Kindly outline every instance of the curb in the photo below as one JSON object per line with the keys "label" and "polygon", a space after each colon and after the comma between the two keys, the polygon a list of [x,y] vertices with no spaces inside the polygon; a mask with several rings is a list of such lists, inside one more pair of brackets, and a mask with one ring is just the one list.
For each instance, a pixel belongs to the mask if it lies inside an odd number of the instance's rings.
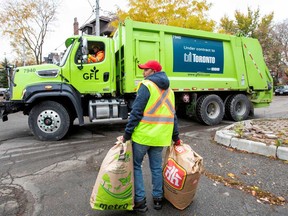
{"label": "curb", "polygon": [[286,147],[279,146],[279,147],[272,145],[268,145],[264,143],[245,139],[237,138],[237,133],[228,129],[231,129],[236,123],[233,124],[228,126],[221,130],[216,131],[216,133],[214,137],[214,141],[215,141],[219,144],[225,145],[225,146],[237,149],[246,151],[250,153],[253,153],[270,157],[270,156],[275,157],[282,160],[288,160],[288,148]]}

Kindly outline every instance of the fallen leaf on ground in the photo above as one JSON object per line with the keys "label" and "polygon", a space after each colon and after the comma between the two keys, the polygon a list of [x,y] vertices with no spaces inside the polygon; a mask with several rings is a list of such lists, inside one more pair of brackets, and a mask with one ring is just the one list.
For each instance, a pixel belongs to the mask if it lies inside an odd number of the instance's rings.
{"label": "fallen leaf on ground", "polygon": [[232,178],[234,179],[235,178],[235,174],[231,173],[228,173],[227,175]]}

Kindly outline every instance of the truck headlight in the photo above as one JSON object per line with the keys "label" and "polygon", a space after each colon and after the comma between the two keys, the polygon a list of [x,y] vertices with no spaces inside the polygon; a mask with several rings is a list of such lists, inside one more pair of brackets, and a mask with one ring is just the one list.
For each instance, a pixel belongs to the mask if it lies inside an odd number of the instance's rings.
{"label": "truck headlight", "polygon": [[36,71],[36,74],[41,77],[46,77],[48,78],[53,77],[57,77],[59,73],[59,69],[50,69],[48,70],[42,70]]}

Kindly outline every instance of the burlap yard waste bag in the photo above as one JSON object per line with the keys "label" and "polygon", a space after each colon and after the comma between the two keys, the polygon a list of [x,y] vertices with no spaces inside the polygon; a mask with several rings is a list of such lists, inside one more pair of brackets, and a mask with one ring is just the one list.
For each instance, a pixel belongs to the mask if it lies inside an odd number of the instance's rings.
{"label": "burlap yard waste bag", "polygon": [[132,148],[132,144],[130,140],[124,143],[117,141],[115,145],[109,150],[102,163],[90,198],[90,204],[93,209],[100,210],[133,210],[134,202],[134,178],[133,165]]}
{"label": "burlap yard waste bag", "polygon": [[164,197],[174,206],[178,209],[182,210],[189,206],[192,202],[194,198],[200,176],[203,170],[203,158],[194,151],[189,145],[185,144],[175,145],[168,147],[166,152],[163,169],[164,185]]}

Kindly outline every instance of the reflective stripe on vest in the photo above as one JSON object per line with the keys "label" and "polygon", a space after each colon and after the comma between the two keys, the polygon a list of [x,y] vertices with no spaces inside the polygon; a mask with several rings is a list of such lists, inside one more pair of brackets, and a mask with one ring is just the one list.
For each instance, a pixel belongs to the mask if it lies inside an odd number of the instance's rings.
{"label": "reflective stripe on vest", "polygon": [[148,101],[144,110],[143,116],[139,123],[135,128],[132,134],[132,140],[137,143],[144,145],[153,146],[170,146],[171,144],[174,125],[174,115],[175,111],[174,106],[174,93],[170,88],[166,90],[161,90],[156,84],[149,80],[143,80],[140,85],[139,83],[138,90],[141,84],[145,85],[148,89],[150,93],[150,97]]}
{"label": "reflective stripe on vest", "polygon": [[[158,90],[159,96],[159,97],[153,105],[147,108],[148,107],[145,108],[141,122],[151,123],[158,124],[156,123],[167,124],[174,124],[174,116],[175,110],[170,99],[168,97],[171,90],[170,88],[165,90],[161,90],[156,84],[148,80],[144,80],[143,85],[145,81],[148,85],[148,82],[154,86],[154,88]],[[170,114],[164,115],[165,114],[160,115],[156,113],[161,106],[166,106],[167,110]]]}

